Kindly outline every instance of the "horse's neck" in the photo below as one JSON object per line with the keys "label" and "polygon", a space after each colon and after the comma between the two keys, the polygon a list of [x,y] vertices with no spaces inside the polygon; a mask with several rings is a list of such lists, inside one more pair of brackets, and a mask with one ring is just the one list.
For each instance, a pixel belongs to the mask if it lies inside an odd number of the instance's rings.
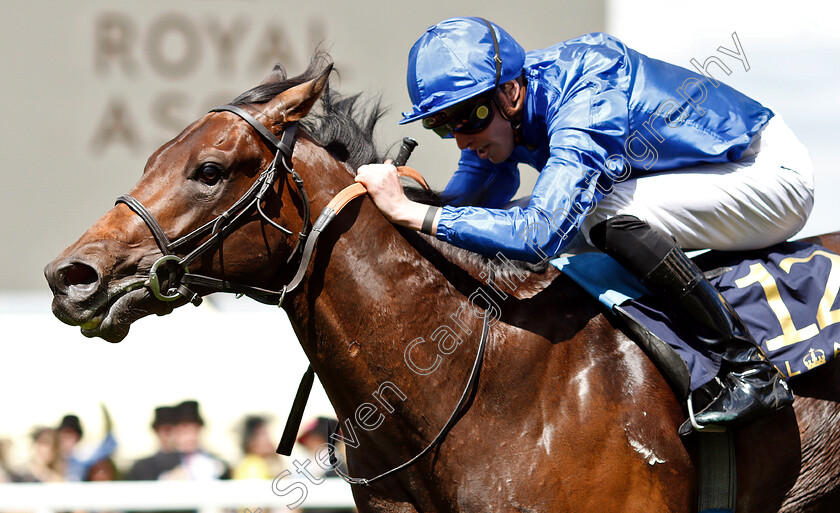
{"label": "horse's neck", "polygon": [[[407,345],[421,337],[429,341],[428,348],[438,345],[429,338],[452,314],[464,309],[467,299],[431,262],[426,259],[386,220],[369,199],[362,197],[345,208],[321,236],[304,281],[293,297],[288,313],[300,341],[340,417],[351,420],[358,435],[374,437],[387,432],[417,433],[415,429],[405,430],[405,423],[412,423],[426,415],[444,420],[448,412],[438,412],[440,400],[433,394],[424,394],[408,399],[411,390],[417,390],[424,376],[410,370],[404,356]],[[332,196],[351,182],[351,178],[331,170],[316,177],[305,177],[309,189],[311,180],[319,192],[313,195],[313,213],[317,213]],[[358,421],[368,415],[373,423],[381,414],[389,415],[389,424],[370,431],[359,428]],[[445,384],[452,378],[452,388],[462,386],[463,376],[446,376],[442,374],[434,377],[436,384]],[[421,347],[415,352],[423,367],[435,359],[433,353],[426,354],[426,347]],[[480,319],[469,318],[462,320],[477,335],[480,331]],[[359,412],[359,407],[366,404],[376,407],[377,413]],[[470,343],[469,355],[465,349],[457,358],[471,359],[474,352]]]}
{"label": "horse's neck", "polygon": [[[343,435],[359,448],[348,445],[352,473],[368,476],[405,461],[425,446],[445,423],[459,399],[474,359],[489,300],[498,302],[496,315],[502,314],[490,337],[484,371],[493,372],[495,363],[516,352],[523,370],[546,360],[549,346],[544,340],[565,341],[580,337],[580,332],[599,311],[585,293],[552,270],[520,280],[500,272],[497,284],[510,295],[505,301],[485,283],[484,262],[434,246],[426,238],[410,231],[400,231],[388,222],[368,198],[360,198],[348,205],[322,234],[301,287],[291,297],[287,309],[297,335],[341,421]],[[317,213],[341,189],[352,182],[352,176],[340,169],[325,169],[304,177],[313,200],[313,213]],[[531,312],[547,312],[563,306],[565,316],[527,315]],[[516,294],[500,282],[517,283]]]}

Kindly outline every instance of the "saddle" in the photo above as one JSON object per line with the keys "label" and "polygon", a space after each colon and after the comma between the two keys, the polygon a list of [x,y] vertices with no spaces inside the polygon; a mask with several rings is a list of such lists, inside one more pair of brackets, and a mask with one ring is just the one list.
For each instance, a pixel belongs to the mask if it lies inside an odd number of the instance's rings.
{"label": "saddle", "polygon": [[[840,256],[816,244],[803,242],[787,242],[762,250],[746,252],[709,252],[694,258],[709,280],[735,309],[770,360],[786,378],[794,378],[823,365],[840,353],[840,308],[834,308],[840,290]],[[583,253],[557,257],[551,263],[576,282],[624,322],[640,344],[651,355],[680,398],[689,400],[694,392],[713,384],[720,367],[720,359],[695,340],[694,335],[671,315],[667,307],[649,293],[639,281],[608,256],[601,253]]]}
{"label": "saddle", "polygon": [[[757,251],[735,253],[709,252],[694,258],[709,280],[735,309],[770,360],[786,378],[793,379],[825,364],[840,353],[840,307],[834,308],[840,286],[840,257],[817,244],[791,241]],[[649,293],[641,283],[610,257],[601,253],[580,253],[558,257],[550,262],[610,310],[658,367],[677,395],[685,404],[691,423],[684,423],[679,434],[686,435],[692,432],[691,425],[700,432],[698,469],[699,475],[698,511],[702,513],[734,511],[737,479],[734,437],[731,430],[700,428],[693,420],[693,412],[701,409],[720,393],[720,383],[716,376],[720,368],[720,358],[709,352],[672,316],[667,307]]]}

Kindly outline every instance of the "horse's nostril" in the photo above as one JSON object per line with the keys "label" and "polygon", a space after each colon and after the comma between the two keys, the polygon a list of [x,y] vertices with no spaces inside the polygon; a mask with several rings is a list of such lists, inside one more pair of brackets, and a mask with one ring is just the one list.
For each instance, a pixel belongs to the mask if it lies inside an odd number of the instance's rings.
{"label": "horse's nostril", "polygon": [[98,282],[98,277],[97,272],[91,267],[82,263],[74,263],[65,270],[64,275],[64,280],[67,286],[85,286]]}

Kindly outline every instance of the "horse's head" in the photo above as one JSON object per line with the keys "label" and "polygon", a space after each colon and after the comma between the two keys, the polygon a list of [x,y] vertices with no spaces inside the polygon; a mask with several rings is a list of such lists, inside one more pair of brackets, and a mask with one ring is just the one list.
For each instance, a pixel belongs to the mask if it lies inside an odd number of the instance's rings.
{"label": "horse's head", "polygon": [[[53,312],[62,322],[81,327],[82,333],[115,342],[124,339],[132,322],[150,313],[165,314],[190,299],[187,289],[179,290],[186,266],[191,273],[216,277],[231,282],[262,284],[271,279],[291,256],[304,226],[304,201],[289,172],[291,156],[278,151],[271,142],[308,113],[325,88],[332,65],[319,65],[316,60],[302,76],[280,81],[274,72],[267,81],[234,101],[241,110],[239,115],[229,111],[210,112],[150,156],[142,176],[132,190],[44,270],[54,296]],[[262,134],[243,119],[242,113],[271,132]],[[191,285],[189,290],[204,294],[201,283]],[[274,164],[277,176],[265,178]]]}

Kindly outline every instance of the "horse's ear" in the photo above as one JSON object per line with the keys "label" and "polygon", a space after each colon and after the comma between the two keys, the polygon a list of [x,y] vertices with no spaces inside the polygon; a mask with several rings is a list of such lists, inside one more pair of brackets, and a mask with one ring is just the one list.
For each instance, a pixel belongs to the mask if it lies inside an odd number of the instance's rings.
{"label": "horse's ear", "polygon": [[264,85],[279,82],[287,78],[287,74],[285,68],[278,62],[273,68],[269,74],[260,82],[260,85]]}
{"label": "horse's ear", "polygon": [[307,115],[316,102],[321,96],[327,85],[328,79],[333,68],[330,62],[318,77],[293,87],[279,94],[267,103],[261,113],[269,120],[269,128],[280,125],[285,125],[298,121]]}

